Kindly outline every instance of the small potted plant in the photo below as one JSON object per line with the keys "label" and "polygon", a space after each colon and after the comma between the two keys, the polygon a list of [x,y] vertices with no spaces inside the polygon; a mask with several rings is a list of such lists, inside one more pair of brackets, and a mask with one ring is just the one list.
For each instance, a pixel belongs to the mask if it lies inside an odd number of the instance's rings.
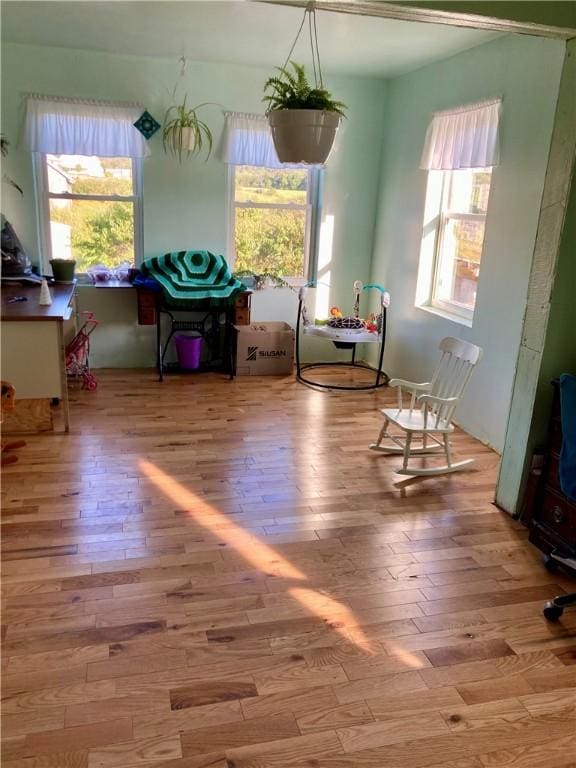
{"label": "small potted plant", "polygon": [[288,66],[278,68],[280,75],[269,78],[264,87],[265,95],[263,101],[267,102],[267,113],[274,143],[280,162],[319,164],[325,162],[331,150],[340,121],[344,114],[346,107],[342,102],[336,101],[320,81],[314,88],[308,81],[304,67],[290,60],[294,72],[290,71]]}
{"label": "small potted plant", "polygon": [[165,151],[170,152],[182,163],[183,156],[190,157],[200,153],[204,147],[207,147],[207,160],[211,152],[213,140],[211,132],[207,124],[198,117],[197,110],[208,103],[204,103],[193,107],[188,107],[186,103],[187,97],[185,96],[181,104],[172,105],[165,114],[163,128],[163,143]]}

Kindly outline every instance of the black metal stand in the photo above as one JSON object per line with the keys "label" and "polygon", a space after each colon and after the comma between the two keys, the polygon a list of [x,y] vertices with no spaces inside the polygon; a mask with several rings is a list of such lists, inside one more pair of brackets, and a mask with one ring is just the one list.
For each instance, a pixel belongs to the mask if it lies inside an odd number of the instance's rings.
{"label": "black metal stand", "polygon": [[[299,301],[296,334],[296,379],[305,385],[316,388],[351,391],[365,391],[377,389],[387,385],[389,380],[388,376],[382,369],[386,332],[386,308],[382,307],[382,322],[379,345],[378,364],[376,370],[363,362],[356,362],[356,352],[357,342],[338,341],[332,340],[333,344],[339,349],[350,349],[352,353],[351,361],[301,363],[300,350],[301,324],[303,301],[301,297]],[[352,386],[339,384],[327,384],[316,382],[304,376],[302,372],[325,367],[343,367],[351,369],[366,369],[375,375],[375,380],[373,384]]]}
{"label": "black metal stand", "polygon": [[[559,620],[563,613],[566,607],[576,606],[576,593],[569,593],[557,596],[546,603],[543,609],[543,613],[546,619],[554,622]],[[573,575],[576,573],[576,551],[572,551],[566,555],[554,549],[550,554],[544,558],[544,565],[548,571],[553,572],[559,568],[563,568]]]}
{"label": "black metal stand", "polygon": [[[156,308],[156,359],[159,381],[163,381],[165,371],[173,369],[184,373],[183,369],[176,366],[166,366],[165,357],[169,344],[175,334],[179,332],[190,331],[197,332],[202,338],[210,352],[210,359],[201,366],[198,371],[207,370],[223,369],[228,374],[230,379],[234,379],[233,350],[233,339],[232,328],[234,316],[234,305],[215,306],[180,309],[176,307],[167,307],[159,301]],[[199,319],[176,319],[174,314],[184,312],[204,315]],[[162,320],[163,316],[169,319],[169,332],[163,343]]]}
{"label": "black metal stand", "polygon": [[558,596],[545,604],[543,611],[544,616],[550,621],[557,621],[562,616],[565,607],[568,607],[576,605],[576,592],[564,595]]}

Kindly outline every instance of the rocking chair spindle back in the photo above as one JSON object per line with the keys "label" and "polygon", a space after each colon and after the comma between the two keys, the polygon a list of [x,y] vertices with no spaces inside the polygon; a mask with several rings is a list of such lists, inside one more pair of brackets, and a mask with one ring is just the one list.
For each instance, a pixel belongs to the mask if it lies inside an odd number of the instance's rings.
{"label": "rocking chair spindle back", "polygon": [[[398,473],[412,475],[433,475],[456,471],[473,463],[473,459],[453,463],[451,457],[448,436],[454,430],[452,418],[468,384],[473,370],[482,355],[482,348],[459,339],[448,337],[440,341],[441,358],[430,382],[420,383],[410,382],[393,378],[388,385],[398,387],[398,409],[382,409],[384,423],[377,442],[369,446],[373,450],[385,453],[403,454],[404,462]],[[441,452],[445,452],[447,464],[439,467],[408,467],[411,456]],[[388,426],[391,422],[406,434],[404,438],[388,433]],[[404,391],[410,394],[409,407],[404,406]],[[414,437],[421,440],[421,447],[412,447]],[[382,446],[383,439],[390,439],[394,446]]]}

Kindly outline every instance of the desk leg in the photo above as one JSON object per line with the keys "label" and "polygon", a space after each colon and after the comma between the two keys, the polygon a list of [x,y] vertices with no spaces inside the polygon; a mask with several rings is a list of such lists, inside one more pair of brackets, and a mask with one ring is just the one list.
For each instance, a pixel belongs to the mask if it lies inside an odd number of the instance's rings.
{"label": "desk leg", "polygon": [[226,308],[225,321],[225,343],[228,360],[229,372],[229,379],[233,381],[235,374],[234,345],[235,334],[233,327],[234,311],[234,307]]}
{"label": "desk leg", "polygon": [[379,354],[378,365],[376,373],[376,387],[378,387],[380,383],[380,379],[382,376],[386,376],[382,371],[383,361],[386,339],[386,324],[387,314],[386,309],[384,306],[382,309],[382,317],[380,333],[381,337],[380,347]]}
{"label": "desk leg", "polygon": [[70,430],[69,401],[67,373],[66,372],[66,358],[63,327],[63,321],[58,321],[58,339],[61,375],[61,384],[62,396],[61,401],[63,406],[64,420],[65,425],[64,430],[67,434]]}
{"label": "desk leg", "polygon": [[163,382],[163,360],[161,338],[161,315],[160,308],[158,305],[156,308],[156,359],[157,367],[159,378],[159,382]]}

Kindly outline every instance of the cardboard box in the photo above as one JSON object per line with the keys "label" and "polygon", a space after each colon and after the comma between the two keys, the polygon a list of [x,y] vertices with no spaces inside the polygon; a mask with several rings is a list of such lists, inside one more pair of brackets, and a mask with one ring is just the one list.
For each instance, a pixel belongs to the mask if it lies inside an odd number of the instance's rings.
{"label": "cardboard box", "polygon": [[249,325],[234,325],[237,333],[236,356],[236,375],[284,375],[293,373],[295,334],[294,329],[285,322],[266,322],[264,323],[253,323]]}

